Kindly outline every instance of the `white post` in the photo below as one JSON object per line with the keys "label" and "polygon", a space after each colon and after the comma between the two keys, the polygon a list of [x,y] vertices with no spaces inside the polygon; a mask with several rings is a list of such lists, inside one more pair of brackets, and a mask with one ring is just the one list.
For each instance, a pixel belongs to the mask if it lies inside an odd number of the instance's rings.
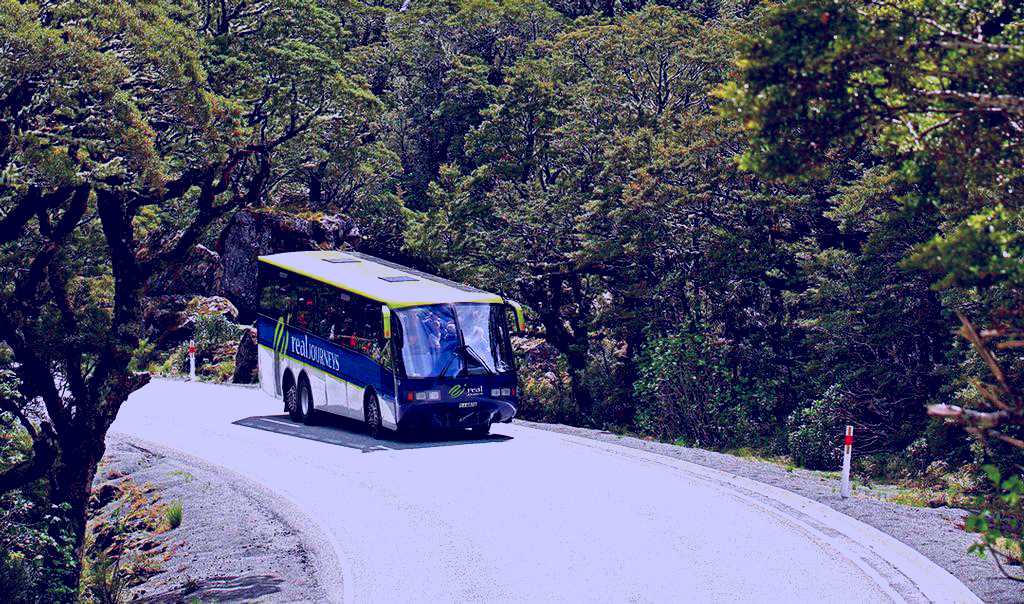
{"label": "white post", "polygon": [[853,426],[846,425],[843,450],[843,458],[841,482],[841,498],[849,498],[851,494],[850,475],[851,460],[852,454],[853,432]]}
{"label": "white post", "polygon": [[195,382],[196,378],[196,372],[195,359],[196,349],[194,341],[190,340],[188,351],[189,355],[189,370],[190,380]]}

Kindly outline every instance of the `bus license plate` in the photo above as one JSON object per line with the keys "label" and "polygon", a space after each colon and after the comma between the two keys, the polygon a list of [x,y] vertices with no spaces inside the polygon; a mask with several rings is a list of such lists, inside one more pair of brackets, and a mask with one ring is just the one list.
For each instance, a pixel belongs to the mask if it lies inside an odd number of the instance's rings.
{"label": "bus license plate", "polygon": [[470,408],[475,407],[477,406],[477,402],[473,401],[469,402],[463,402],[459,404],[459,408]]}

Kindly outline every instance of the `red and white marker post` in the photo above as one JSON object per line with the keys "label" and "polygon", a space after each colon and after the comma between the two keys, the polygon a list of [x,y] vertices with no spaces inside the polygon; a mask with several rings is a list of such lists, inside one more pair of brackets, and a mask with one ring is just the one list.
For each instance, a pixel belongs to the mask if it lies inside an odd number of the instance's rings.
{"label": "red and white marker post", "polygon": [[191,382],[196,380],[195,365],[195,361],[196,347],[194,341],[190,340],[188,351],[189,355],[189,366],[190,368],[189,373]]}
{"label": "red and white marker post", "polygon": [[841,481],[841,498],[848,498],[851,496],[850,473],[852,453],[853,435],[853,426],[846,425],[843,450],[843,459]]}

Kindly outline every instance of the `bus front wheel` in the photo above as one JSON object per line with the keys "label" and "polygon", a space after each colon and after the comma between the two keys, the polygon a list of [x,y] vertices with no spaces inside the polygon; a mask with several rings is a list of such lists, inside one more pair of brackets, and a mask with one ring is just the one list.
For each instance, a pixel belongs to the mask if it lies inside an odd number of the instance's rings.
{"label": "bus front wheel", "polygon": [[376,395],[371,393],[365,398],[364,405],[364,413],[365,421],[369,435],[376,439],[380,438],[382,431],[382,424],[379,403]]}
{"label": "bus front wheel", "polygon": [[471,428],[471,433],[474,437],[478,438],[482,438],[488,436],[490,431],[491,426],[491,422],[489,420],[487,423]]}

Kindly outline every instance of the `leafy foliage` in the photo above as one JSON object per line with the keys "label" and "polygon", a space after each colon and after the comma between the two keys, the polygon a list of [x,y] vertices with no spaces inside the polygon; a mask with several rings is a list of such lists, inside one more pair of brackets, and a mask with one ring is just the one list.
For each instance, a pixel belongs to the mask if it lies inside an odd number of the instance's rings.
{"label": "leafy foliage", "polygon": [[[31,440],[31,454],[0,470],[0,492],[25,488],[44,477],[56,520],[46,528],[55,550],[42,558],[43,578],[67,593],[52,598],[64,602],[77,592],[90,484],[102,451],[105,434],[125,398],[149,379],[135,364],[141,337],[140,299],[149,276],[182,261],[209,229],[237,207],[287,201],[295,182],[332,181],[316,170],[330,156],[337,170],[366,174],[389,157],[373,139],[380,102],[357,77],[345,71],[346,32],[339,14],[314,1],[197,3],[163,0],[136,2],[18,2],[0,1],[0,211],[0,338],[5,366],[17,376],[14,388],[0,396],[0,408]],[[393,200],[394,190],[380,191],[379,180],[365,179],[367,194],[330,196],[326,203],[379,208],[381,198]],[[356,146],[354,156],[341,150]]]}
{"label": "leafy foliage", "polygon": [[238,327],[221,314],[200,314],[195,317],[195,341],[198,348],[205,349],[210,349],[236,340],[238,336]]}
{"label": "leafy foliage", "polygon": [[840,439],[836,436],[841,433],[848,414],[844,408],[844,401],[839,387],[832,387],[810,405],[795,412],[790,419],[788,442],[789,451],[795,463],[810,469],[837,470],[841,461],[840,446],[828,446],[830,442],[838,445]]}
{"label": "leafy foliage", "polygon": [[[842,425],[857,427],[857,449],[875,467],[924,472],[934,461],[956,467],[988,455],[1000,472],[982,534],[999,525],[997,540],[1016,534],[993,514],[1013,513],[1020,434],[1023,222],[1024,8],[1007,1],[830,0],[649,2],[622,0],[205,1],[0,2],[0,334],[0,360],[13,377],[0,395],[5,429],[20,436],[0,469],[11,510],[41,504],[38,484],[59,504],[45,537],[61,548],[46,576],[68,589],[81,551],[84,499],[106,429],[129,392],[142,385],[150,344],[142,339],[138,304],[147,276],[179,261],[238,207],[261,205],[301,214],[344,213],[355,220],[368,250],[502,293],[527,304],[532,332],[520,342],[523,415],[626,430],[721,449],[750,447],[818,468],[836,467]],[[200,319],[196,333],[204,347],[226,342],[233,328],[216,319]],[[929,408],[985,437],[987,453],[924,411]],[[28,535],[41,528],[38,510],[11,520]],[[963,318],[970,346],[951,338],[956,313]],[[26,558],[16,572],[34,582],[40,568]]]}
{"label": "leafy foliage", "polygon": [[764,439],[757,436],[772,425],[757,422],[757,411],[773,405],[772,392],[762,390],[759,381],[740,378],[729,362],[726,342],[711,340],[699,334],[661,338],[650,342],[642,353],[640,374],[635,386],[638,404],[636,424],[641,431],[666,439],[680,438],[694,446],[718,448],[763,444]]}
{"label": "leafy foliage", "polygon": [[[847,267],[859,271],[882,259],[888,263],[866,273],[881,279],[850,279],[851,285],[872,284],[875,292],[904,290],[919,309],[911,315],[915,328],[894,339],[875,323],[854,340],[877,358],[897,354],[917,367],[893,385],[916,403],[928,402],[931,414],[962,424],[979,437],[997,462],[988,469],[996,490],[971,525],[982,533],[981,549],[991,548],[998,539],[1020,540],[1018,483],[1024,403],[1021,399],[1020,316],[1023,309],[1020,230],[1022,148],[1024,17],[1020,3],[989,0],[962,3],[901,1],[791,0],[765,9],[758,19],[759,31],[740,41],[740,78],[722,87],[723,113],[742,120],[751,144],[743,154],[743,165],[764,175],[816,181],[846,179],[850,153],[868,158],[867,171],[847,189],[857,194],[831,212],[831,219],[860,214],[866,205],[879,208],[869,219],[879,221],[881,238],[855,247],[863,257]],[[936,343],[941,331],[937,305],[960,316],[962,334],[974,351]],[[852,391],[853,409],[881,385],[864,359],[838,368],[844,380],[877,381],[867,392]],[[907,435],[921,432],[912,415],[883,416],[868,414]],[[923,278],[940,295],[924,296],[919,283],[907,291],[905,286]],[[1014,474],[1001,481],[997,466]],[[880,336],[898,347],[878,346]],[[887,221],[900,226],[899,232],[884,227]],[[940,369],[928,378],[927,366]],[[893,265],[908,272],[893,274]]]}
{"label": "leafy foliage", "polygon": [[1018,474],[1012,474],[1004,479],[999,469],[994,465],[987,465],[983,468],[995,491],[990,495],[979,498],[975,505],[981,510],[967,518],[966,525],[967,529],[980,535],[980,540],[971,546],[970,550],[980,556],[990,553],[1004,574],[1018,581],[1024,581],[1024,577],[1017,574],[1010,575],[1004,565],[1003,559],[1019,562],[1024,554],[1024,519],[1021,508],[1021,500],[1024,495],[1024,482]]}

